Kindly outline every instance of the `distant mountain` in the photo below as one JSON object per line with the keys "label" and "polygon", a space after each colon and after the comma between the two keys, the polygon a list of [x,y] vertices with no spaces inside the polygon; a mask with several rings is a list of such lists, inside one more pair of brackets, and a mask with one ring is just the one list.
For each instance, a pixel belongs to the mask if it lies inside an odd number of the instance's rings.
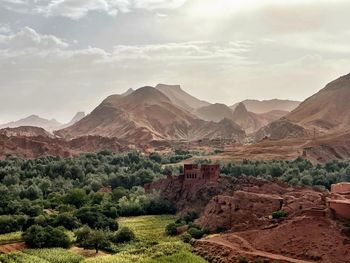
{"label": "distant mountain", "polygon": [[24,126],[32,126],[39,127],[51,132],[52,131],[58,129],[63,125],[54,119],[49,120],[47,119],[42,118],[36,115],[32,115],[28,117],[20,120],[0,125],[0,129],[5,128],[14,128]]}
{"label": "distant mountain", "polygon": [[74,124],[82,119],[86,116],[84,112],[80,112],[76,113],[69,123],[62,125],[56,129],[63,129],[68,127]]}
{"label": "distant mountain", "polygon": [[233,113],[233,117],[232,118],[234,122],[235,122],[241,127],[248,133],[252,133],[256,131],[268,123],[262,118],[261,118],[256,114],[248,111],[244,104],[240,103],[235,109]]}
{"label": "distant mountain", "polygon": [[310,135],[318,137],[324,134],[332,134],[350,131],[350,74],[337,79],[326,85],[326,87],[303,102],[293,111],[280,120],[273,122],[259,131],[256,136],[256,140],[263,138],[276,138],[280,139],[294,137],[310,136]]}
{"label": "distant mountain", "polygon": [[188,111],[210,105],[210,103],[198,99],[181,89],[180,85],[172,85],[158,84],[155,88],[160,91],[168,97],[171,101],[171,102],[177,106],[182,108]]}
{"label": "distant mountain", "polygon": [[148,142],[154,140],[196,140],[205,138],[212,139],[220,138],[241,140],[245,137],[245,132],[231,120],[224,120],[219,123],[209,122],[199,119],[189,112],[178,106],[170,99],[156,88],[150,87],[143,87],[126,96],[116,95],[110,96],[106,99],[90,114],[72,126],[56,132],[55,134],[64,138],[74,138],[87,135],[95,135],[109,137],[115,137],[129,141],[142,142]]}
{"label": "distant mountain", "polygon": [[233,112],[227,105],[223,104],[215,103],[217,104],[213,104],[199,108],[193,111],[194,114],[200,118],[204,120],[209,121],[219,122],[224,119],[233,119]]}
{"label": "distant mountain", "polygon": [[76,113],[76,114],[68,124],[68,125],[72,125],[84,118],[86,116],[85,113],[86,112],[80,112]]}
{"label": "distant mountain", "polygon": [[9,137],[19,136],[20,137],[39,137],[37,136],[53,138],[53,135],[45,130],[45,129],[39,127],[27,126],[20,126],[22,127],[10,128],[6,128],[0,129],[0,135],[3,135]]}
{"label": "distant mountain", "polygon": [[125,92],[121,94],[121,96],[125,96],[129,95],[135,91],[134,89],[130,88]]}
{"label": "distant mountain", "polygon": [[312,129],[316,129],[317,131],[326,133],[350,130],[350,74],[337,79],[326,85],[326,87],[314,95],[307,99],[297,108],[285,117],[291,122],[296,123],[306,128]]}
{"label": "distant mountain", "polygon": [[[275,99],[271,100],[265,100],[261,101],[257,100],[247,100],[240,102],[244,104],[248,111],[259,114],[274,111],[276,110],[281,111],[287,111],[289,112],[293,110],[299,106],[300,102],[298,101],[286,100]],[[230,107],[234,110],[240,103],[237,103]]]}

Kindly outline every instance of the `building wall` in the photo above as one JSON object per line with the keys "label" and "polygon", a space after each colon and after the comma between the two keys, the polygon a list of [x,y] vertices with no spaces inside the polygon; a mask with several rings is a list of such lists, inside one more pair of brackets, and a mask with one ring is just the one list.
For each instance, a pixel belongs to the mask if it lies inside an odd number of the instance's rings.
{"label": "building wall", "polygon": [[331,187],[331,192],[334,193],[350,192],[350,183],[340,183],[338,184],[333,184]]}
{"label": "building wall", "polygon": [[328,203],[329,208],[334,212],[336,217],[340,219],[347,220],[349,220],[350,218],[350,199],[349,201],[337,200],[329,200]]}

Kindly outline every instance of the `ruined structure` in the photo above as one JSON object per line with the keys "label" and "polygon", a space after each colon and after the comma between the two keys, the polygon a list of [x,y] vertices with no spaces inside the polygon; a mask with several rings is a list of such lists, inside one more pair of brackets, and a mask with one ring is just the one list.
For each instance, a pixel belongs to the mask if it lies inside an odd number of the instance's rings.
{"label": "ruined structure", "polygon": [[327,201],[327,205],[328,207],[333,213],[336,218],[344,220],[350,220],[350,183],[339,183],[337,184],[333,184],[331,187],[331,193],[334,195],[332,199],[328,199]]}

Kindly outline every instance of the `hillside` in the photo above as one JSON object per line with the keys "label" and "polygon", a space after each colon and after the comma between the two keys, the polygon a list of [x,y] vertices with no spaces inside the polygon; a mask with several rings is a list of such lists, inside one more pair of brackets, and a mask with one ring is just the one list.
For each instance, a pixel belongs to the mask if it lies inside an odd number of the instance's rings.
{"label": "hillside", "polygon": [[180,86],[181,85],[172,85],[158,84],[155,88],[160,91],[168,97],[172,102],[174,104],[179,107],[189,111],[193,111],[192,110],[210,105],[210,103],[200,100],[184,91]]}
{"label": "hillside", "polygon": [[72,126],[56,132],[56,135],[69,139],[87,135],[95,135],[107,137],[116,137],[130,141],[143,142],[148,142],[154,140],[196,140],[206,138],[212,139],[226,137],[224,138],[242,140],[245,135],[243,130],[231,121],[227,120],[218,124],[201,120],[190,113],[174,105],[170,99],[161,92],[152,87],[143,87],[126,96],[117,95],[113,95],[104,100],[91,114]]}
{"label": "hillside", "polygon": [[63,125],[54,119],[49,120],[44,118],[42,118],[36,115],[31,115],[31,116],[15,121],[0,125],[0,129],[5,128],[14,128],[22,126],[31,126],[40,127],[48,131],[52,131],[58,129]]}
{"label": "hillside", "polygon": [[224,104],[223,104],[215,103],[217,104],[213,104],[199,108],[194,111],[194,114],[198,117],[204,120],[209,121],[219,122],[224,119],[232,119],[233,117],[233,112],[229,107]]}
{"label": "hillside", "polygon": [[3,135],[9,137],[21,136],[26,137],[39,137],[37,136],[52,138],[53,136],[52,134],[48,132],[44,129],[39,127],[27,126],[20,126],[22,127],[10,128],[6,128],[0,129],[0,135]]}
{"label": "hillside", "polygon": [[339,131],[345,131],[350,129],[350,106],[349,102],[350,94],[350,74],[342,77],[326,85],[326,87],[314,95],[307,99],[297,108],[285,117],[290,121],[310,129],[315,129],[322,133],[327,133]]}
{"label": "hillside", "polygon": [[[255,100],[245,100],[241,102],[245,105],[248,111],[253,112],[259,114],[277,110],[278,111],[285,111],[289,112],[293,110],[298,107],[300,103],[299,101],[285,100],[275,99],[271,99],[273,100],[261,100],[263,101]],[[234,110],[240,103],[237,103],[230,107]]]}
{"label": "hillside", "polygon": [[117,152],[130,150],[129,149],[126,143],[115,138],[105,138],[97,136],[86,136],[68,141],[61,139],[44,136],[33,137],[22,133],[21,136],[7,136],[3,134],[0,134],[0,159],[4,159],[6,156],[11,155],[19,156],[27,158],[35,158],[43,156],[58,156],[65,157],[77,155],[88,152],[96,152],[108,149]]}

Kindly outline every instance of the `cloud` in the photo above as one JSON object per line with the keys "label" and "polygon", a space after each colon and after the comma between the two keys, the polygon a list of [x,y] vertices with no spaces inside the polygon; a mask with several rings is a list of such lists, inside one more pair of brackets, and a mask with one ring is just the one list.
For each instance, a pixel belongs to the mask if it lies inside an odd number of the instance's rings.
{"label": "cloud", "polygon": [[27,49],[33,49],[33,48],[42,50],[62,48],[65,48],[69,46],[69,44],[62,40],[52,35],[43,35],[39,34],[33,29],[29,27],[25,27],[16,33],[12,33],[10,29],[2,33],[9,33],[7,34],[0,35],[0,47],[4,47],[7,49],[18,50],[23,51]]}
{"label": "cloud", "polygon": [[71,19],[76,20],[86,16],[91,11],[103,12],[109,15],[115,16],[120,12],[125,13],[135,9],[156,10],[162,10],[180,8],[187,0],[4,0],[0,5],[1,5],[10,10],[22,13],[40,14],[47,17],[56,16],[67,17]]}

